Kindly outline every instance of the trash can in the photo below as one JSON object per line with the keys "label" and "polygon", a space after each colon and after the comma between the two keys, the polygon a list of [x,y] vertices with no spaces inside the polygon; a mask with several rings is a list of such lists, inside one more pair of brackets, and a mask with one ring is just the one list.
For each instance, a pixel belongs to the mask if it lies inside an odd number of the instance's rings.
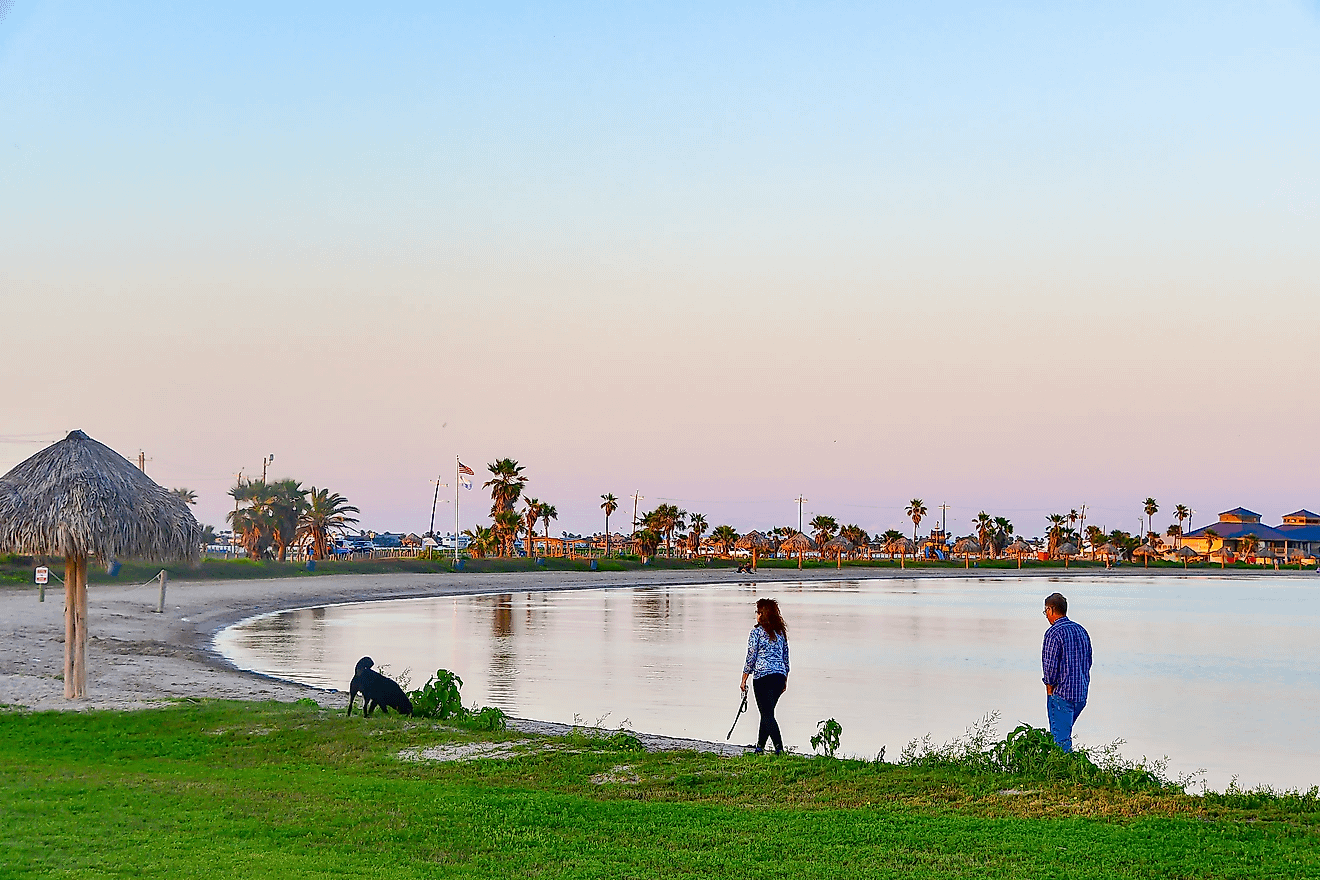
{"label": "trash can", "polygon": [[112,560],[107,567],[107,574],[112,577],[117,577],[121,569],[121,563],[116,560]]}
{"label": "trash can", "polygon": [[589,571],[598,571],[598,561],[594,558],[590,560]]}
{"label": "trash can", "polygon": [[464,566],[465,560],[461,558],[454,561],[453,568],[454,571],[464,571]]}
{"label": "trash can", "polygon": [[316,559],[307,559],[305,566],[306,570],[310,572],[315,571],[316,567]]}

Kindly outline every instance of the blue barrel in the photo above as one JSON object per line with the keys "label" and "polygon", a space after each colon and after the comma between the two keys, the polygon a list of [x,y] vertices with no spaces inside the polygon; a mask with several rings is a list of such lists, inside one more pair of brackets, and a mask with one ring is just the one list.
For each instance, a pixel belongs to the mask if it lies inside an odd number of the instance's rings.
{"label": "blue barrel", "polygon": [[308,559],[305,566],[307,571],[315,571],[316,567],[316,560],[312,559]]}
{"label": "blue barrel", "polygon": [[590,571],[598,571],[598,561],[594,558],[590,560],[590,565],[589,567]]}
{"label": "blue barrel", "polygon": [[112,560],[107,567],[107,574],[112,577],[117,577],[121,569],[121,563],[116,560]]}
{"label": "blue barrel", "polygon": [[462,557],[454,561],[453,568],[454,571],[460,571],[464,570],[464,565],[465,561]]}

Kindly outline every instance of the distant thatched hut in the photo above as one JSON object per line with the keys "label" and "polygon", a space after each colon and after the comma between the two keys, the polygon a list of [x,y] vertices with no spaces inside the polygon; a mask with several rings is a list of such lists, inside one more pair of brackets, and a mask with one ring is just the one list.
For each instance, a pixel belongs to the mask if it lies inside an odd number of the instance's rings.
{"label": "distant thatched hut", "polygon": [[738,539],[735,543],[735,548],[750,551],[752,556],[752,570],[756,570],[758,554],[761,550],[771,549],[775,543],[767,536],[756,530],[752,530]]}
{"label": "distant thatched hut", "polygon": [[802,568],[803,553],[809,550],[813,550],[817,549],[817,545],[812,539],[801,532],[797,532],[792,536],[779,544],[781,549],[790,553],[796,551],[798,555],[799,570]]}
{"label": "distant thatched hut", "polygon": [[841,556],[846,553],[851,553],[855,546],[852,542],[842,535],[838,535],[826,542],[822,548],[823,551],[832,552],[836,555],[836,568],[841,568]]}
{"label": "distant thatched hut", "polygon": [[969,563],[970,555],[974,553],[980,554],[981,550],[980,543],[969,537],[961,539],[955,543],[952,549],[952,553],[964,556],[965,568],[969,567]]}
{"label": "distant thatched hut", "polygon": [[66,698],[86,696],[87,596],[87,562],[93,558],[103,563],[124,557],[160,562],[197,556],[202,530],[183,499],[158,485],[119,454],[80,431],[73,431],[64,439],[25,460],[0,479],[0,551],[65,558],[66,626],[64,676]]}
{"label": "distant thatched hut", "polygon": [[1032,551],[1032,546],[1022,539],[1018,537],[1004,549],[1004,554],[1014,554],[1017,558],[1018,564],[1018,568],[1021,569],[1022,555],[1028,553]]}
{"label": "distant thatched hut", "polygon": [[891,555],[896,553],[900,555],[900,566],[905,569],[905,559],[907,554],[916,552],[917,546],[915,542],[905,537],[899,537],[890,542],[886,545],[886,549]]}

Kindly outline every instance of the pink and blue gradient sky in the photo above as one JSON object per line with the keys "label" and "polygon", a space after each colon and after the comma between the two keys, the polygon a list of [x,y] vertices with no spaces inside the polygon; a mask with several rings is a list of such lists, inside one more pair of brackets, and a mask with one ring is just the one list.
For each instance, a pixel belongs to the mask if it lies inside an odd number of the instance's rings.
{"label": "pink and blue gradient sky", "polygon": [[[1041,534],[1046,514],[1089,504],[1092,522],[1134,530],[1144,497],[1194,506],[1199,526],[1238,503],[1276,518],[1302,505],[1320,509],[1316,346],[1320,325],[1320,13],[1316,2],[1063,4],[479,4],[107,4],[16,0],[0,24],[0,315],[4,328],[0,470],[77,427],[133,457],[142,448],[157,481],[198,490],[200,519],[220,523],[234,474],[275,453],[274,473],[346,493],[374,529],[424,530],[436,473],[451,483],[455,453],[476,468],[505,454],[526,464],[531,494],[559,506],[558,529],[599,529],[599,495],[641,493],[746,529],[795,521],[794,499],[873,531],[903,526],[905,501],[947,502],[957,531],[980,509],[1012,517],[1021,533]],[[464,495],[464,528],[489,506],[475,491]]]}

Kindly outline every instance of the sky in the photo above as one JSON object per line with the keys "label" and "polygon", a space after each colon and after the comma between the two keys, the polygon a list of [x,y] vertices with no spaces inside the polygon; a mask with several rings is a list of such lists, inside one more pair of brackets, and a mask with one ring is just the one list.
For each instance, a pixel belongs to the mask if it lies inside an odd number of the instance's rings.
{"label": "sky", "polygon": [[[199,520],[221,525],[237,473],[291,477],[347,495],[373,530],[425,531],[438,478],[437,528],[452,527],[455,456],[477,470],[506,455],[525,465],[529,494],[559,508],[553,531],[599,531],[601,493],[671,504],[743,530],[795,523],[799,507],[869,529],[905,528],[908,499],[948,505],[949,528],[965,534],[978,510],[1010,517],[1021,535],[1043,534],[1046,515],[1088,505],[1088,522],[1133,531],[1148,495],[1166,512],[1187,503],[1199,525],[1240,504],[1270,521],[1301,506],[1320,509],[1314,355],[1320,302],[1320,2],[1308,2],[576,4],[102,3],[0,0],[0,472],[77,428],[136,460],[162,485],[194,488]],[[481,482],[460,497],[463,528],[487,520]]]}

